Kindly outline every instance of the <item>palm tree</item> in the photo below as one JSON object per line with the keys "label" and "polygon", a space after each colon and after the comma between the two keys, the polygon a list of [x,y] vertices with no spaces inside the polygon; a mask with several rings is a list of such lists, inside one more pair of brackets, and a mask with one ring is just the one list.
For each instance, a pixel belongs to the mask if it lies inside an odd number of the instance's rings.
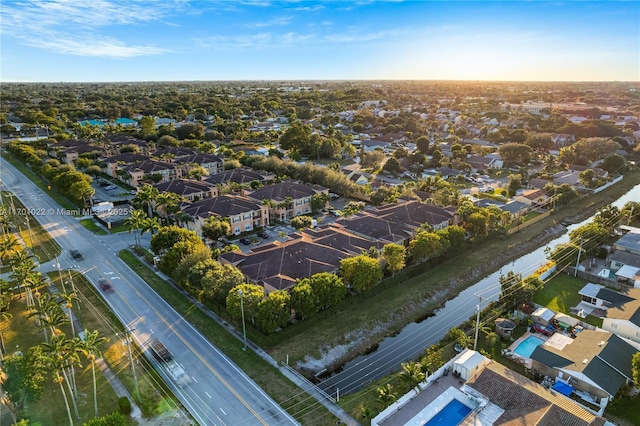
{"label": "palm tree", "polygon": [[99,332],[97,330],[91,331],[85,330],[84,339],[78,342],[80,348],[87,359],[91,362],[93,382],[94,404],[94,411],[95,417],[98,417],[98,408],[96,384],[95,363],[96,358],[103,356],[99,348],[104,342],[108,341],[108,338],[99,336]]}
{"label": "palm tree", "polygon": [[147,217],[153,217],[153,209],[155,202],[155,200],[159,193],[158,192],[157,188],[147,184],[140,188],[132,201],[133,205],[139,208],[143,208],[143,207],[147,209]]}
{"label": "palm tree", "polygon": [[384,408],[397,400],[397,396],[393,390],[393,386],[389,383],[387,383],[386,386],[377,388],[378,398]]}
{"label": "palm tree", "polygon": [[160,224],[157,217],[153,217],[151,218],[146,218],[142,221],[140,229],[141,229],[141,234],[148,232],[153,236],[155,230],[159,230]]}
{"label": "palm tree", "polygon": [[404,382],[409,385],[409,389],[416,389],[416,393],[419,393],[419,388],[417,388],[418,384],[424,380],[426,376],[424,372],[423,372],[419,363],[409,362],[411,363],[401,363],[402,371],[399,375],[400,379]]}
{"label": "palm tree", "polygon": [[65,303],[65,306],[68,310],[68,316],[71,324],[72,336],[75,336],[75,332],[74,327],[72,313],[73,302],[74,300],[78,300],[77,294],[73,292],[71,293],[61,293],[59,294],[61,298]]}
{"label": "palm tree", "polygon": [[0,204],[0,232],[5,233],[9,231],[11,222],[9,209],[8,208],[6,204]]}
{"label": "palm tree", "polygon": [[1,324],[5,321],[11,318],[12,318],[13,315],[9,312],[0,308],[0,362],[1,360],[2,362],[5,351],[5,346],[3,334],[3,330]]}
{"label": "palm tree", "polygon": [[56,301],[48,292],[40,296],[38,292],[39,303],[31,307],[30,311],[27,316],[31,318],[32,317],[36,318],[37,327],[44,332],[45,338],[45,342],[49,342],[47,331],[48,328],[53,336],[61,334],[60,327],[70,321],[68,316],[64,313]]}
{"label": "palm tree", "polygon": [[[17,420],[16,407],[11,398],[11,396],[8,391],[4,390],[6,391],[0,393],[0,405],[4,405],[8,409],[11,414],[13,422],[12,424],[16,424]],[[0,363],[0,389],[2,389],[4,384],[8,377],[1,364]]]}
{"label": "palm tree", "polygon": [[11,259],[12,256],[19,252],[18,250],[21,246],[18,240],[12,235],[5,235],[0,241],[0,260],[4,266],[6,261]]}
{"label": "palm tree", "polygon": [[129,226],[129,234],[135,231],[134,235],[136,244],[136,248],[140,246],[140,241],[139,236],[142,223],[145,218],[145,215],[143,211],[138,209],[130,210],[130,216],[126,218],[123,222],[125,225]]}
{"label": "palm tree", "polygon": [[179,212],[179,204],[183,199],[183,197],[176,193],[170,192],[160,193],[156,198],[156,210],[168,223],[169,215]]}
{"label": "palm tree", "polygon": [[[63,385],[66,378],[66,374],[65,369],[73,360],[71,355],[72,351],[70,342],[63,333],[53,337],[50,343],[46,343],[42,344],[43,351],[47,357],[47,362],[52,373],[54,383],[59,384],[66,406],[70,426],[73,426],[73,420],[69,403],[69,399]],[[74,406],[76,417],[79,418],[76,407],[68,380],[66,380]]]}

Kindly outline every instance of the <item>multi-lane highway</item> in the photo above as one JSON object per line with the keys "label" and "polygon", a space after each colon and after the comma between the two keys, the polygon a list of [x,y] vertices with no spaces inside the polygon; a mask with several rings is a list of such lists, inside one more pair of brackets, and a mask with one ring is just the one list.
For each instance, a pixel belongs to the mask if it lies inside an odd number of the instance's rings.
{"label": "multi-lane highway", "polygon": [[[75,217],[63,213],[59,205],[7,162],[0,158],[0,172],[3,188],[11,191],[24,203],[25,207],[37,214],[37,218],[61,246],[62,252],[58,259],[61,267],[79,270],[98,288],[98,279],[107,278],[111,280],[115,291],[104,296],[112,310],[128,328],[133,329],[132,336],[142,348],[147,349],[150,339],[157,338],[170,350],[192,379],[191,383],[182,387],[175,384],[168,375],[160,370],[166,382],[197,422],[202,425],[279,425],[298,424],[295,420],[280,407],[241,370],[188,323],[183,318],[117,257],[116,252],[126,246],[128,242],[118,235],[97,236],[85,229]],[[77,249],[84,255],[82,260],[72,259],[70,249]]]}

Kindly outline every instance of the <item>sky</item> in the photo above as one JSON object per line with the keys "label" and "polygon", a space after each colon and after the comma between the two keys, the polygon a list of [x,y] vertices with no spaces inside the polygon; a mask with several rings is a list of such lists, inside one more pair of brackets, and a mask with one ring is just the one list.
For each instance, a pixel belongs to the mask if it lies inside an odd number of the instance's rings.
{"label": "sky", "polygon": [[638,81],[640,77],[640,1],[467,1],[393,0],[381,1],[162,0],[119,1],[111,0],[3,0],[0,5],[0,82],[55,82],[243,80],[444,80],[573,81]]}

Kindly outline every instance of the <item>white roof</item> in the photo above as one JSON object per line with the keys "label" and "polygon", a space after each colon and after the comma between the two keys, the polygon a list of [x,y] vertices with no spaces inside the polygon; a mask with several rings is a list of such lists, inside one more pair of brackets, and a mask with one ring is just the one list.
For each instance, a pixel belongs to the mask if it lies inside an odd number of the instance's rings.
{"label": "white roof", "polygon": [[536,311],[531,315],[533,316],[541,318],[547,321],[549,321],[555,316],[555,312],[550,310],[550,309],[543,307],[536,309]]}
{"label": "white roof", "polygon": [[578,293],[578,294],[594,298],[596,297],[598,293],[604,286],[592,283],[587,283]]}
{"label": "white roof", "polygon": [[568,315],[562,313],[558,313],[555,317],[556,320],[563,323],[568,325],[573,326],[577,325],[579,321],[576,319]]}
{"label": "white roof", "polygon": [[615,275],[618,276],[630,279],[633,279],[640,270],[640,268],[629,265],[624,265],[617,271]]}
{"label": "white roof", "polygon": [[481,363],[482,363],[485,358],[483,355],[478,352],[468,349],[464,351],[454,363],[455,364],[464,366],[468,371],[472,370]]}

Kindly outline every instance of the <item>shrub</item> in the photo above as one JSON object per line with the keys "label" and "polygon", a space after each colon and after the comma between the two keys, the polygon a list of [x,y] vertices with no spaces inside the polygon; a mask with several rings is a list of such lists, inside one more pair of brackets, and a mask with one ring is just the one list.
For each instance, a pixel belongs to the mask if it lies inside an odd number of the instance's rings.
{"label": "shrub", "polygon": [[130,414],[132,410],[131,403],[128,397],[124,396],[118,399],[118,403],[121,413],[127,416]]}

